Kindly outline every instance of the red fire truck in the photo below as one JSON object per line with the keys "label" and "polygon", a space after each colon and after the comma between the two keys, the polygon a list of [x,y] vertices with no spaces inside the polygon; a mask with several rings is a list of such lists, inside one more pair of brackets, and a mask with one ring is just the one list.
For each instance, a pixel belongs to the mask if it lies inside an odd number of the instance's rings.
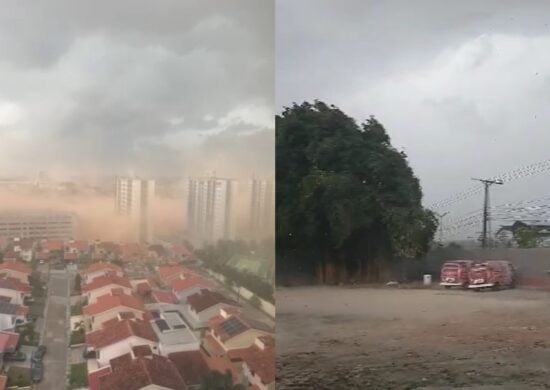
{"label": "red fire truck", "polygon": [[515,271],[513,265],[507,261],[490,260],[484,262],[473,264],[469,273],[469,288],[479,292],[483,289],[490,289],[497,290],[503,288],[511,288],[515,287]]}
{"label": "red fire truck", "polygon": [[449,261],[444,263],[441,270],[440,285],[448,289],[452,287],[458,287],[467,288],[469,284],[469,272],[472,265],[474,261],[468,260],[458,260],[454,261]]}

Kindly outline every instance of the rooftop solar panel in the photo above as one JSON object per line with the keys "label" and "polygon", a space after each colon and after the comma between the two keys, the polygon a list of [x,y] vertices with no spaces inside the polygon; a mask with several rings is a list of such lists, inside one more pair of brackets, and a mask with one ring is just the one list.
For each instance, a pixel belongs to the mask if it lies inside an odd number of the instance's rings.
{"label": "rooftop solar panel", "polygon": [[244,331],[247,327],[240,321],[237,318],[233,317],[226,321],[221,324],[221,329],[229,335],[235,335],[240,333]]}
{"label": "rooftop solar panel", "polygon": [[170,328],[165,320],[161,319],[159,319],[155,321],[155,322],[160,331],[164,332],[165,331],[170,329]]}

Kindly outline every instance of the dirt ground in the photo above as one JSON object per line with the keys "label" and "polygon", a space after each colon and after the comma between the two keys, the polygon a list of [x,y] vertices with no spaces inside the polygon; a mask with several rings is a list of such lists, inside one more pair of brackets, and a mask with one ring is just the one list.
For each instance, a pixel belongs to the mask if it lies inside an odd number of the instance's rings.
{"label": "dirt ground", "polygon": [[414,389],[433,390],[454,389],[513,390],[550,389],[550,293],[517,289],[495,292],[475,292],[458,290],[324,287],[280,289],[276,292],[277,311],[277,389],[331,389]]}

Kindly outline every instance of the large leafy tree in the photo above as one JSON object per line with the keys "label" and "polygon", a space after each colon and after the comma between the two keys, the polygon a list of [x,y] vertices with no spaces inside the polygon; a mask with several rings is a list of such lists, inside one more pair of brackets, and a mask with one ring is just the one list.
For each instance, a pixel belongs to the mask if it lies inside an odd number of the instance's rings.
{"label": "large leafy tree", "polygon": [[322,269],[321,278],[328,264],[363,274],[375,274],[381,263],[397,258],[413,258],[426,252],[437,226],[435,216],[421,205],[422,194],[419,182],[408,164],[406,155],[392,147],[390,138],[382,124],[372,117],[360,125],[336,107],[316,101],[286,108],[276,119],[277,231],[277,266],[283,268]]}
{"label": "large leafy tree", "polygon": [[231,372],[227,371],[223,373],[213,370],[204,375],[201,382],[200,390],[246,390],[245,386],[241,384],[234,384],[233,381]]}

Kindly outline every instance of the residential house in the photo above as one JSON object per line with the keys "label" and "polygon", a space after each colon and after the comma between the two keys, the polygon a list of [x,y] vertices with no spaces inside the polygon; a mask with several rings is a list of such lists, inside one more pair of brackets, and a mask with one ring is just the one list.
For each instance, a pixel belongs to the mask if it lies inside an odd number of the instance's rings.
{"label": "residential house", "polygon": [[95,330],[103,328],[105,323],[114,319],[118,319],[120,314],[125,318],[130,318],[147,319],[148,314],[143,303],[137,298],[133,296],[124,294],[116,295],[109,294],[97,298],[96,303],[84,306],[82,310],[84,317],[84,321],[88,329]]}
{"label": "residential house", "polygon": [[57,239],[45,239],[40,241],[40,252],[46,255],[48,259],[52,259],[57,258],[62,259],[64,252],[64,241]]}
{"label": "residential house", "polygon": [[110,372],[104,375],[99,376],[98,380],[99,384],[99,390],[181,390],[185,389],[185,383],[179,372],[171,361],[167,358],[153,353],[145,356],[136,356],[132,353],[128,353],[111,360],[110,365]]}
{"label": "residential house", "polygon": [[88,241],[82,240],[71,240],[66,243],[65,248],[65,254],[71,254],[75,256],[77,260],[84,258],[90,255],[91,251],[91,247]]}
{"label": "residential house", "polygon": [[17,324],[21,324],[25,322],[28,312],[28,307],[20,305],[7,302],[0,302],[0,330],[4,330],[13,329]]}
{"label": "residential house", "polygon": [[129,280],[116,274],[107,273],[93,279],[81,287],[82,294],[86,296],[88,300],[88,304],[92,304],[96,303],[98,297],[108,294],[116,295],[117,294],[121,294],[132,295],[132,287]]}
{"label": "residential house", "polygon": [[28,262],[32,261],[34,257],[35,245],[35,241],[30,238],[14,238],[13,243],[13,251],[17,253],[22,261]]}
{"label": "residential house", "polygon": [[172,293],[174,292],[155,289],[151,291],[151,298],[154,303],[154,304],[158,305],[169,304],[174,304],[178,303],[178,299],[175,294]]}
{"label": "residential house", "polygon": [[159,340],[159,353],[164,356],[167,356],[171,353],[196,350],[200,350],[200,342],[189,328],[184,319],[183,315],[178,309],[178,305],[173,305],[151,311],[152,318],[151,323],[152,327],[156,334]]}
{"label": "residential house", "polygon": [[186,274],[190,272],[188,269],[180,265],[174,264],[166,265],[160,266],[158,270],[158,274],[160,278],[166,285],[170,285],[171,281],[173,280],[185,278]]}
{"label": "residential house", "polygon": [[247,348],[231,351],[229,353],[229,358],[234,362],[242,364],[242,370],[250,388],[256,388],[260,390],[275,390],[275,345],[273,336],[259,336],[253,345]]}
{"label": "residential house", "polygon": [[182,261],[189,260],[193,259],[193,255],[192,253],[185,245],[181,244],[175,244],[171,246],[170,251],[171,255],[178,261]]}
{"label": "residential house", "polygon": [[108,242],[96,241],[93,248],[92,253],[92,258],[95,260],[113,260],[119,257],[120,253],[120,248],[119,244],[112,242]]}
{"label": "residential house", "polygon": [[108,274],[114,274],[122,278],[124,275],[123,269],[117,265],[111,263],[105,262],[97,262],[90,264],[87,268],[80,272],[82,279],[83,283],[87,283],[91,282],[94,278]]}
{"label": "residential house", "polygon": [[236,302],[226,297],[219,292],[206,289],[202,289],[200,292],[192,295],[187,298],[187,309],[184,314],[187,314],[188,323],[192,324],[196,328],[206,327],[208,325],[208,321],[213,317],[219,314],[221,309],[228,306],[239,307],[240,305]]}
{"label": "residential house", "polygon": [[233,350],[251,347],[255,344],[257,337],[266,336],[271,336],[274,330],[264,323],[247,316],[230,307],[231,308],[224,308],[219,311],[220,314],[210,319],[209,324],[211,338],[209,341],[217,343],[221,348],[225,352]]}
{"label": "residential house", "polygon": [[12,353],[16,351],[18,346],[20,336],[18,333],[7,331],[0,331],[0,356],[6,353]]}
{"label": "residential house", "polygon": [[194,275],[189,275],[188,277],[182,278],[173,279],[170,283],[171,290],[177,297],[180,302],[186,302],[188,297],[199,292],[204,289],[214,290],[215,286],[211,283],[198,276]]}
{"label": "residential house", "polygon": [[87,351],[95,351],[95,359],[99,368],[108,365],[111,360],[124,354],[131,353],[134,347],[148,345],[152,351],[158,351],[158,339],[149,322],[136,319],[132,320],[114,321],[102,329],[87,333],[85,337],[87,346]]}
{"label": "residential house", "polygon": [[207,363],[207,358],[202,351],[198,350],[199,351],[189,351],[172,353],[168,357],[177,369],[184,380],[185,384],[187,390],[199,390],[203,378],[210,370],[210,369]]}
{"label": "residential house", "polygon": [[146,249],[142,247],[139,243],[123,243],[119,245],[120,254],[119,255],[121,260],[127,262],[137,262],[145,260],[147,253]]}
{"label": "residential house", "polygon": [[32,269],[25,264],[19,261],[4,261],[0,266],[0,277],[6,277],[13,278],[17,279],[23,283],[28,284],[29,282],[29,277],[32,273]]}
{"label": "residential house", "polygon": [[30,297],[32,289],[28,284],[22,282],[18,279],[9,277],[2,277],[0,280],[0,300],[2,301],[11,303],[19,305],[23,305],[25,297]]}

